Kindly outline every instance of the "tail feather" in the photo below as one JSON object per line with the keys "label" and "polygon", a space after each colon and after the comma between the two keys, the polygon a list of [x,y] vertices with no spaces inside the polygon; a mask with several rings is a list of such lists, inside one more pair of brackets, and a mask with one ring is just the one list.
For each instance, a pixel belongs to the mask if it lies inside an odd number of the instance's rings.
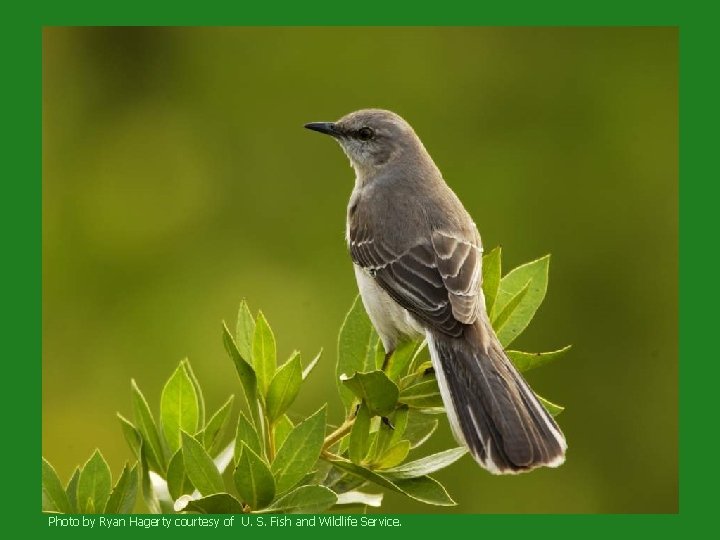
{"label": "tail feather", "polygon": [[486,320],[481,320],[458,339],[436,332],[428,331],[428,341],[434,368],[453,432],[458,442],[467,446],[477,461],[492,473],[501,474],[524,472],[541,466],[556,467],[563,463],[567,444],[558,426],[508,359]]}

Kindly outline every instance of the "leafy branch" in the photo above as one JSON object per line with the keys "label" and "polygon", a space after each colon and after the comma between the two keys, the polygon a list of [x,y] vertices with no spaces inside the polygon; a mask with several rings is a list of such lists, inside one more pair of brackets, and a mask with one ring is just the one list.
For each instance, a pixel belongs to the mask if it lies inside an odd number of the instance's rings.
{"label": "leafy branch", "polygon": [[[296,424],[286,414],[320,359],[322,351],[304,366],[300,352],[294,352],[279,366],[275,337],[262,311],[254,316],[245,302],[241,303],[234,331],[222,324],[223,344],[236,369],[242,392],[241,408],[231,430],[234,396],[230,396],[216,411],[208,415],[202,390],[188,360],[182,360],[163,388],[157,420],[135,380],[131,381],[132,422],[118,413],[121,429],[137,461],[125,467],[113,488],[109,467],[99,450],[63,485],[51,465],[43,458],[42,484],[44,511],[68,513],[132,513],[140,490],[146,510],[155,513],[189,512],[204,513],[317,513],[336,507],[348,508],[381,505],[383,487],[425,504],[448,506],[456,503],[432,474],[453,464],[467,452],[464,448],[453,448],[426,456],[419,449],[435,431],[444,408],[424,341],[402,343],[386,361],[383,346],[357,297],[339,330],[335,381],[345,411],[343,423],[334,427],[327,424],[326,405]],[[527,326],[544,299],[548,281],[549,255],[523,265],[501,277],[501,251],[498,247],[483,257],[483,289],[491,321],[503,346],[508,347]],[[521,372],[558,360],[570,347],[538,354],[508,349],[507,355]],[[559,414],[564,408],[540,397],[550,414]]]}

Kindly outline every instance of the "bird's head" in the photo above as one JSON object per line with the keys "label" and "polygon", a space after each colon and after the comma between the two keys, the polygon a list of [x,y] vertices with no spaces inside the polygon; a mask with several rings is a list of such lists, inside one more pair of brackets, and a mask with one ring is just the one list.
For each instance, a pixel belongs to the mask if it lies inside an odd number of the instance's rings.
{"label": "bird's head", "polygon": [[418,156],[418,152],[426,154],[425,150],[411,126],[400,116],[390,111],[378,109],[363,109],[345,115],[336,122],[316,122],[305,124],[306,128],[330,135],[337,140],[350,160],[351,164],[359,174],[376,174],[381,169],[409,156]]}

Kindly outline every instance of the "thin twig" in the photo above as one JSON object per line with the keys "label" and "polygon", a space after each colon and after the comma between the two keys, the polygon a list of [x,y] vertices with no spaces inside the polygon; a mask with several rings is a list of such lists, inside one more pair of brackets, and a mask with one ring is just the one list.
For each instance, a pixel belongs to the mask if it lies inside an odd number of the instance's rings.
{"label": "thin twig", "polygon": [[347,461],[347,459],[332,453],[326,450],[321,451],[321,458],[332,461]]}
{"label": "thin twig", "polygon": [[323,446],[323,451],[327,450],[334,444],[341,439],[350,432],[355,421],[355,417],[352,417],[345,420],[343,424],[340,426],[333,432],[325,438]]}

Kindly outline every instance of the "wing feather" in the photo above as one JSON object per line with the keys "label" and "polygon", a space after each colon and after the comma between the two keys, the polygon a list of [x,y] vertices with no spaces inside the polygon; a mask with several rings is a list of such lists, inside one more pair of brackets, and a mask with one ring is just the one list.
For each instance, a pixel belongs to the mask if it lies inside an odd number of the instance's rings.
{"label": "wing feather", "polygon": [[351,256],[356,264],[365,269],[393,299],[428,325],[446,334],[457,336],[461,335],[465,326],[474,323],[483,301],[480,289],[482,252],[479,236],[473,226],[473,235],[434,231],[430,239],[417,241],[403,250],[393,250],[381,236],[372,232],[366,222],[359,226],[355,219],[347,234]]}

